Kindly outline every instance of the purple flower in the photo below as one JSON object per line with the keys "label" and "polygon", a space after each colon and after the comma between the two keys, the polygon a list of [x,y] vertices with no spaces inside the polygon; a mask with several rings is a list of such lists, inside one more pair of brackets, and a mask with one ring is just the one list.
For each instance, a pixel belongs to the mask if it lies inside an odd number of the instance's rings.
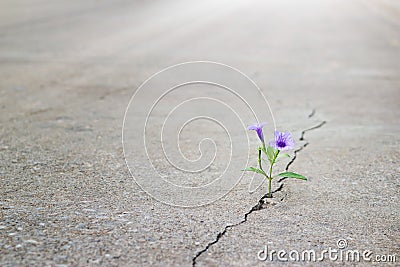
{"label": "purple flower", "polygon": [[248,130],[254,130],[256,131],[259,138],[264,145],[264,138],[262,130],[263,126],[264,126],[268,123],[264,122],[262,123],[256,123],[252,125],[248,126]]}
{"label": "purple flower", "polygon": [[279,150],[282,151],[293,149],[295,145],[295,143],[290,133],[288,132],[283,132],[275,131],[275,139],[271,141],[270,142],[270,146]]}

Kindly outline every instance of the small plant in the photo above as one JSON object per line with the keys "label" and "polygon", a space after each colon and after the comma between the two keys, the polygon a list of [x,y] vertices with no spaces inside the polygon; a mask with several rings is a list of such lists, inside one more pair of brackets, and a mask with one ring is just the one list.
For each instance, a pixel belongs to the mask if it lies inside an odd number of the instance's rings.
{"label": "small plant", "polygon": [[[264,175],[268,182],[268,190],[267,197],[271,198],[272,196],[271,190],[272,180],[277,177],[286,178],[292,178],[304,180],[307,180],[307,178],[299,174],[292,172],[283,172],[273,176],[273,167],[277,162],[279,158],[286,157],[290,157],[290,155],[286,153],[280,153],[294,148],[295,144],[294,140],[289,132],[283,132],[275,131],[274,136],[274,140],[270,141],[267,148],[265,144],[262,128],[267,124],[265,123],[257,123],[248,127],[248,130],[255,130],[261,142],[261,145],[258,149],[258,168],[252,167],[247,168],[242,171],[249,171],[258,173]],[[262,154],[264,154],[267,156],[269,163],[269,168],[267,172],[265,172],[262,166],[263,159],[262,158]]]}

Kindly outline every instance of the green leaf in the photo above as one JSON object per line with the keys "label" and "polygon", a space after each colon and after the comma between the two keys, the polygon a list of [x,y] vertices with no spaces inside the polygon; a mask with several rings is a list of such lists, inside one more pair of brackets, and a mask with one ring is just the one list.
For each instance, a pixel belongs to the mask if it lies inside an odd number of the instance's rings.
{"label": "green leaf", "polygon": [[267,153],[268,159],[271,164],[273,164],[275,156],[275,152],[273,147],[269,146],[267,148]]}
{"label": "green leaf", "polygon": [[262,174],[265,176],[266,176],[265,172],[263,170],[252,167],[248,167],[250,168],[243,169],[242,171],[250,171]]}
{"label": "green leaf", "polygon": [[263,146],[258,148],[261,150],[266,154],[267,154],[267,151],[264,144]]}
{"label": "green leaf", "polygon": [[288,153],[284,153],[282,154],[278,154],[278,158],[286,157],[290,158],[290,155]]}
{"label": "green leaf", "polygon": [[307,179],[305,176],[292,172],[284,172],[279,174],[276,176],[287,178],[292,178],[304,180],[308,180]]}
{"label": "green leaf", "polygon": [[268,164],[269,159],[268,162],[266,159],[262,159],[262,161],[266,164]]}

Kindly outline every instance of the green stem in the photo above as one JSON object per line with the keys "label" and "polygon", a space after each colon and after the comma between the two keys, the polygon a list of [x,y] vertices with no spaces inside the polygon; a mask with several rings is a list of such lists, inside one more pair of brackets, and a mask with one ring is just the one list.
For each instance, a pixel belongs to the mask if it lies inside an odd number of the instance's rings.
{"label": "green stem", "polygon": [[272,184],[272,178],[268,177],[268,193],[267,197],[270,198],[272,198],[271,188]]}
{"label": "green stem", "polygon": [[261,171],[262,170],[263,172],[262,164],[261,153],[262,155],[262,150],[260,147],[258,150],[259,153],[258,158],[259,167]]}
{"label": "green stem", "polygon": [[[262,151],[265,150],[265,146],[264,143],[262,149],[260,146],[258,149],[259,154],[258,155],[258,161],[260,170],[264,171],[262,167]],[[266,177],[269,181],[268,187],[269,195],[271,195],[270,190],[271,192],[271,179],[266,175],[265,175]]]}
{"label": "green stem", "polygon": [[[272,173],[273,165],[274,165],[278,156],[279,152],[279,150],[277,150],[277,151],[274,155],[274,157],[270,165],[269,170],[269,176],[265,175],[268,180],[268,191],[267,196],[268,198],[272,198],[272,194],[271,190],[272,186],[272,178],[273,180]],[[266,151],[264,142],[263,144],[263,147],[259,147],[258,150],[258,157],[259,169],[263,171],[265,173],[262,167],[262,151]]]}
{"label": "green stem", "polygon": [[268,179],[268,198],[272,198],[271,188],[272,186],[272,169],[274,164],[275,164],[277,157],[279,153],[279,151],[278,149],[274,156],[272,163],[270,165],[269,172],[269,176],[267,177]]}

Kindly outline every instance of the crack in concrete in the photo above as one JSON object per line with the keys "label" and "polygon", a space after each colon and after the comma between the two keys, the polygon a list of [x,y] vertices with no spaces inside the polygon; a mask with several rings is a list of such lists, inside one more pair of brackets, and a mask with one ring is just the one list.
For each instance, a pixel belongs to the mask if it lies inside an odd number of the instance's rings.
{"label": "crack in concrete", "polygon": [[[244,214],[244,219],[236,224],[228,225],[222,231],[218,233],[216,239],[213,241],[208,243],[205,248],[200,251],[196,253],[192,260],[192,266],[196,265],[197,258],[201,256],[204,252],[208,251],[210,247],[219,242],[219,241],[226,233],[229,229],[240,225],[246,222],[249,215],[252,213],[266,208],[268,203],[266,200],[269,196],[266,194],[261,197],[257,204],[252,207],[248,212]],[[299,149],[294,150],[294,155],[290,162],[286,166],[285,170],[288,171],[291,164],[293,164],[297,157],[298,153],[308,146],[309,142],[305,142]],[[306,132],[314,130],[320,128],[328,122],[323,121],[317,125],[302,131],[299,141],[305,141],[304,136]],[[278,180],[280,184],[278,188],[272,192],[273,194],[283,190],[284,184],[280,183],[286,179],[285,177]],[[307,116],[310,118],[314,116],[317,110],[313,109],[311,113]],[[283,201],[287,195],[286,193],[284,196],[280,198],[280,201]]]}
{"label": "crack in concrete", "polygon": [[[288,171],[290,166],[293,164],[297,157],[297,154],[310,144],[308,143],[310,142],[306,142],[299,148],[294,151],[294,155],[291,160],[286,166],[285,170]],[[323,121],[317,125],[302,131],[299,141],[305,141],[304,136],[306,132],[314,130],[320,128],[328,122],[325,121]],[[280,182],[287,178],[283,178],[278,181]]]}
{"label": "crack in concrete", "polygon": [[308,116],[308,118],[310,118],[314,116],[316,111],[314,108]]}
{"label": "crack in concrete", "polygon": [[[245,212],[244,218],[243,220],[235,224],[225,226],[224,230],[218,233],[216,239],[213,241],[207,244],[207,246],[202,250],[198,252],[192,260],[192,266],[195,266],[197,258],[203,254],[205,252],[213,245],[217,243],[226,233],[228,229],[235,227],[247,221],[247,218],[252,212],[261,210],[266,208],[266,204],[265,199],[268,197],[266,193],[259,201],[256,205],[251,208],[246,214]],[[281,184],[278,188],[271,193],[275,193],[282,190],[283,186],[283,184]],[[282,197],[281,202],[283,199]]]}

